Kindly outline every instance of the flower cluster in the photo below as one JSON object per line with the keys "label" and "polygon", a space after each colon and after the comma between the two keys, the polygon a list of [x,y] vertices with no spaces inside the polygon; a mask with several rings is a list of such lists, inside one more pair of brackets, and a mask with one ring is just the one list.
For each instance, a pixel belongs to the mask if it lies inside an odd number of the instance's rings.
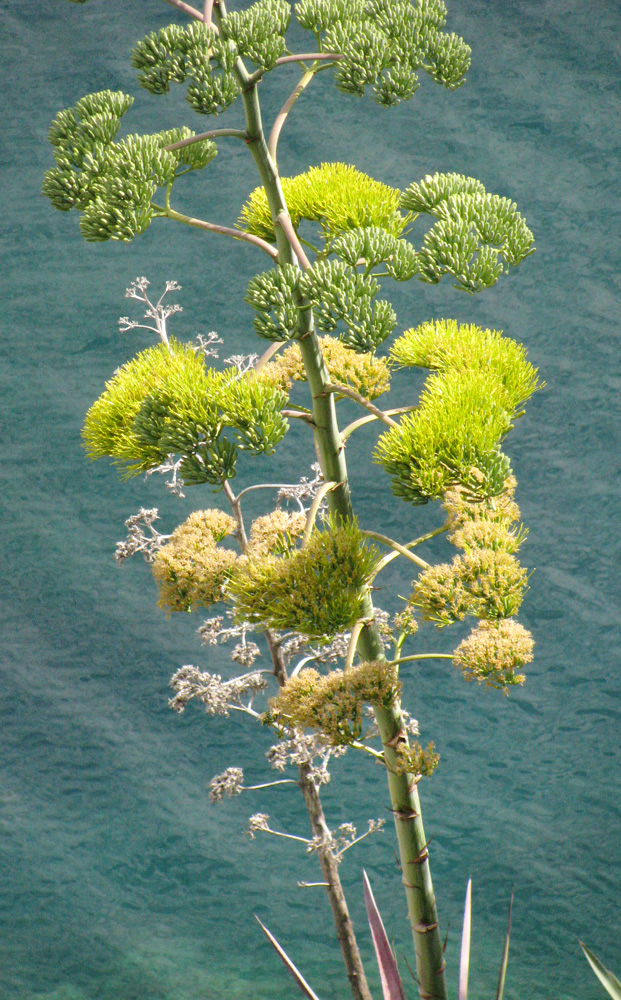
{"label": "flower cluster", "polygon": [[[332,382],[349,386],[367,398],[373,400],[390,388],[390,370],[386,361],[371,354],[357,354],[346,347],[338,338],[327,336],[319,338],[322,353]],[[281,353],[263,369],[260,375],[288,392],[293,382],[307,380],[299,346],[294,344]]]}
{"label": "flower cluster", "polygon": [[509,686],[523,684],[525,680],[524,675],[516,672],[532,660],[534,643],[531,633],[515,620],[508,619],[495,622],[483,621],[472,631],[469,637],[460,643],[454,654],[454,665],[460,670],[467,681],[475,681],[500,690],[507,695]]}
{"label": "flower cluster", "polygon": [[214,776],[209,783],[210,790],[209,795],[210,802],[215,803],[222,801],[224,797],[231,797],[242,794],[243,788],[243,781],[244,777],[242,768],[233,767],[229,767],[222,773]]}
{"label": "flower cluster", "polygon": [[174,531],[167,545],[160,549],[153,562],[153,573],[160,590],[159,606],[172,611],[188,611],[198,606],[208,606],[222,599],[222,588],[229,576],[238,557],[234,551],[220,547],[217,542],[236,531],[236,522],[228,514],[216,509],[195,512]]}
{"label": "flower cluster", "polygon": [[431,741],[425,749],[420,743],[415,742],[411,744],[400,743],[396,751],[396,761],[393,769],[398,774],[405,773],[419,778],[423,776],[430,776],[438,765],[439,755],[434,752],[434,745]]}
{"label": "flower cluster", "polygon": [[335,670],[322,676],[316,670],[308,668],[291,678],[276,697],[270,700],[270,710],[265,720],[276,726],[307,728],[318,730],[330,746],[347,746],[360,740],[363,734],[364,703],[375,705],[391,704],[400,694],[400,686],[396,669],[382,661],[372,661],[352,667],[345,671]]}
{"label": "flower cluster", "polygon": [[184,665],[171,678],[170,686],[176,691],[175,697],[169,700],[169,707],[178,712],[183,712],[190,701],[196,699],[203,703],[208,715],[229,715],[229,710],[234,707],[248,709],[250,705],[243,702],[244,697],[250,703],[255,696],[267,689],[267,681],[259,670],[225,681],[219,675],[201,671],[193,665]]}
{"label": "flower cluster", "polygon": [[125,521],[125,526],[128,530],[127,538],[116,543],[115,554],[115,560],[119,566],[127,559],[140,552],[148,563],[152,563],[168,537],[158,532],[153,526],[155,520],[159,519],[158,508],[148,509],[140,508],[140,510]]}

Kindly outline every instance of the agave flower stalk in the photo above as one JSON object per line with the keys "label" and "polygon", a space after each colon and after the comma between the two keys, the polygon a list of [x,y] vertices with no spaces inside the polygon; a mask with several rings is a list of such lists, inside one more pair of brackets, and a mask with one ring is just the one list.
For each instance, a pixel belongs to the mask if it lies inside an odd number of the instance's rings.
{"label": "agave flower stalk", "polygon": [[[425,834],[416,777],[406,773],[398,773],[396,753],[398,746],[407,741],[399,702],[396,698],[391,707],[374,709],[385,756],[391,807],[395,821],[403,883],[414,941],[419,991],[422,998],[448,999],[443,948],[429,862],[428,843]],[[324,480],[339,484],[328,495],[329,510],[347,520],[354,518],[345,454],[337,418],[334,394],[329,388],[331,381],[314,328],[312,310],[300,309],[298,339],[312,399],[313,426],[317,451]],[[235,68],[242,90],[247,140],[265,190],[275,228],[280,264],[297,264],[298,258],[283,226],[278,224],[279,214],[288,212],[276,166],[268,150],[263,130],[257,86],[249,83],[249,76],[240,59]],[[375,624],[372,600],[367,591],[363,616],[367,622],[360,634],[357,648],[362,660],[386,662],[383,646]],[[224,3],[220,2],[213,9],[219,25],[226,14]],[[310,816],[314,807],[304,791]],[[329,883],[332,879],[324,872]]]}

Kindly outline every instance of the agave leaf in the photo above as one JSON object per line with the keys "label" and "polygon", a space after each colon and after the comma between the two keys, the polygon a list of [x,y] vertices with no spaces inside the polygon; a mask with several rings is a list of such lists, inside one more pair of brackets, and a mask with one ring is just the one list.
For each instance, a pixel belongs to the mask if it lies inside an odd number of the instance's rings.
{"label": "agave leaf", "polygon": [[374,899],[366,871],[363,871],[363,879],[366,909],[379,969],[384,1000],[405,1000],[405,994],[392,949],[388,940],[380,914]]}
{"label": "agave leaf", "polygon": [[472,880],[469,879],[466,892],[462,936],[458,993],[458,1000],[467,1000],[469,965],[471,933],[471,900]]}
{"label": "agave leaf", "polygon": [[513,889],[512,892],[509,909],[507,930],[506,932],[497,991],[496,1000],[503,1000],[504,989],[508,962],[511,927],[512,911],[514,896]]}
{"label": "agave leaf", "polygon": [[268,929],[255,914],[255,918],[270,942],[289,971],[305,995],[311,1000],[319,1000],[319,999],[298,969],[275,938]]}
{"label": "agave leaf", "polygon": [[589,949],[581,942],[579,942],[580,946],[592,969],[610,996],[615,1000],[621,1000],[621,983],[614,974],[603,965]]}

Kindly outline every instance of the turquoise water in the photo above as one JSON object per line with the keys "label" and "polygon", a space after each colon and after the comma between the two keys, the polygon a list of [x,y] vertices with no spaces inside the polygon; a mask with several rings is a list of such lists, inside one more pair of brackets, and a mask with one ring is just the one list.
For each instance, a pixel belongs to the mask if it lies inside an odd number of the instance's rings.
{"label": "turquoise water", "polygon": [[[156,288],[173,277],[183,285],[180,338],[218,329],[230,352],[254,348],[248,309],[240,303],[250,275],[264,263],[253,250],[160,223],[130,246],[84,244],[75,216],[56,214],[39,194],[42,173],[51,163],[45,133],[54,114],[89,90],[122,88],[137,95],[129,128],[144,131],[182,122],[201,129],[179,94],[161,100],[137,91],[127,58],[133,40],[177,16],[167,5],[134,0],[121,4],[0,1],[2,40],[3,475],[2,662],[0,1000],[183,1000],[228,997],[290,997],[293,988],[251,916],[257,912],[291,951],[322,998],[347,995],[322,890],[297,888],[298,879],[315,880],[318,870],[294,844],[242,836],[248,814],[265,810],[281,828],[305,835],[306,823],[295,796],[280,788],[210,807],[205,784],[227,765],[244,765],[249,780],[262,781],[268,736],[239,720],[208,720],[196,710],[178,718],[166,708],[168,676],[183,662],[226,669],[225,657],[197,645],[194,619],[169,620],[156,608],[150,571],[136,562],[118,570],[110,557],[126,518],[140,506],[159,506],[165,530],[210,497],[190,490],[186,502],[167,497],[154,479],[122,485],[111,468],[87,465],[78,439],[83,414],[115,367],[148,343],[139,335],[119,337],[115,320],[128,309],[123,290],[137,274],[146,274]],[[531,531],[523,561],[536,570],[521,618],[538,640],[527,685],[508,699],[473,688],[437,665],[406,673],[406,700],[443,756],[439,771],[422,789],[442,926],[450,925],[448,959],[454,988],[458,932],[465,882],[474,880],[473,999],[493,997],[509,895],[516,894],[507,1000],[595,1000],[603,994],[577,948],[580,937],[620,974],[619,674],[618,411],[619,194],[621,7],[603,0],[453,1],[449,26],[471,42],[475,55],[466,86],[451,95],[426,82],[412,101],[391,112],[338,94],[325,73],[301,99],[281,140],[280,170],[293,173],[321,160],[343,159],[399,188],[438,168],[478,176],[490,190],[515,198],[536,236],[538,253],[494,289],[476,298],[412,283],[394,295],[402,328],[441,315],[500,329],[525,343],[547,383],[509,439],[523,516]],[[401,954],[410,954],[390,830],[347,854],[341,872],[376,991],[369,938],[364,929],[361,867],[368,869],[387,925]],[[221,143],[219,156],[203,177],[191,177],[183,197],[186,209],[230,224],[255,179],[245,148]],[[384,476],[362,477],[371,435],[350,445],[349,456],[360,518],[402,539],[439,522],[439,510],[416,511],[390,499]],[[354,758],[343,761],[324,797],[333,824],[388,813],[382,773]],[[310,456],[301,436],[286,439],[269,467],[273,478],[306,472]],[[272,118],[297,77],[290,67],[261,87],[266,118]],[[408,571],[393,575],[384,605],[408,587]],[[446,648],[452,636],[428,635],[426,648]],[[247,464],[239,481],[250,482],[256,468]]]}

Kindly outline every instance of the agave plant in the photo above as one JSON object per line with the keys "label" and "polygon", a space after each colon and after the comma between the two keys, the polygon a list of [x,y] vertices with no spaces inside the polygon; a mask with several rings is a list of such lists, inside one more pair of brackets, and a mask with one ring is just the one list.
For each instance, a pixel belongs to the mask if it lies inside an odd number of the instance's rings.
{"label": "agave plant", "polygon": [[[363,882],[366,910],[380,975],[383,1000],[407,1000],[394,952],[391,946],[378,908],[373,895],[367,874],[363,870]],[[471,905],[472,883],[469,878],[466,891],[460,960],[458,1000],[467,1000],[468,990],[471,926]],[[300,971],[265,925],[255,916],[263,931],[290,973],[309,1000],[320,1000]],[[592,967],[614,1000],[621,1000],[621,983],[581,944],[583,950]],[[509,951],[513,898],[512,891],[506,932],[495,1000],[503,1000]]]}
{"label": "agave plant", "polygon": [[615,1000],[621,1000],[621,981],[597,959],[597,958],[582,942],[578,942],[592,969],[610,996]]}

